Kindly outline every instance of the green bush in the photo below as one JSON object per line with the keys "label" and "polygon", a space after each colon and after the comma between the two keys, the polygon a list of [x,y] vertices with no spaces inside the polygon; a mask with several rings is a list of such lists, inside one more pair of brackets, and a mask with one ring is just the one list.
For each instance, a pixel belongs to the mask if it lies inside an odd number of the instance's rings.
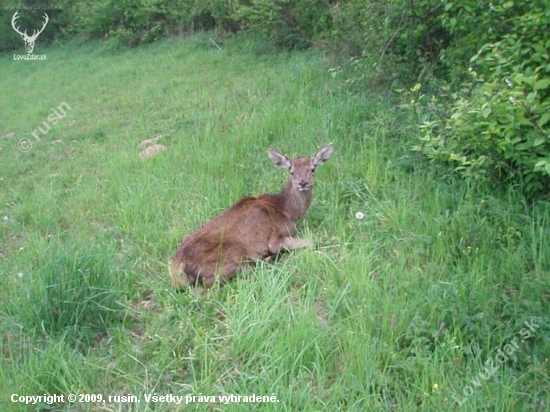
{"label": "green bush", "polygon": [[333,5],[333,23],[330,35],[328,48],[337,54],[340,59],[347,59],[349,64],[342,64],[344,69],[351,68],[347,81],[362,86],[366,83],[377,88],[384,84],[397,82],[409,84],[430,73],[435,75],[440,65],[440,54],[449,44],[451,40],[448,31],[443,26],[440,18],[443,10],[441,2],[436,0],[423,0],[412,2],[405,0],[392,0],[385,2],[377,0],[346,0]]}
{"label": "green bush", "polygon": [[[509,32],[502,35],[499,40],[485,43],[470,60],[471,67],[465,72],[467,76],[460,89],[439,98],[432,98],[431,102],[423,107],[421,127],[424,133],[416,149],[431,158],[451,162],[462,175],[477,180],[500,182],[519,177],[523,181],[526,194],[548,193],[550,186],[550,137],[548,125],[550,121],[550,40],[548,36],[550,28],[550,6],[543,2],[532,2],[517,15],[506,14],[513,7],[507,1],[502,5],[493,5],[492,13],[502,13]],[[418,109],[425,96],[410,102]],[[413,92],[418,92],[418,86]]]}
{"label": "green bush", "polygon": [[[61,9],[57,10],[46,10],[50,18],[48,27],[40,37],[45,43],[61,38],[103,39],[114,45],[134,46],[143,43],[149,43],[167,36],[179,36],[199,30],[222,29],[227,32],[239,30],[240,26],[233,18],[233,9],[231,3],[223,0],[108,0],[98,0],[93,2],[60,0]],[[14,11],[0,8],[0,51],[15,49],[22,46],[19,36],[11,27],[11,21]],[[44,12],[40,10],[25,10],[20,12],[19,22],[22,28],[38,27]]]}
{"label": "green bush", "polygon": [[122,1],[108,0],[101,0],[96,2],[78,2],[75,7],[80,18],[78,23],[80,31],[87,37],[96,38],[104,38],[113,44],[136,45],[142,43],[150,43],[178,29],[189,24],[191,14],[186,2],[175,0],[171,2],[152,0],[126,0]]}
{"label": "green bush", "polygon": [[330,29],[332,21],[331,7],[328,0],[241,0],[236,4],[233,16],[235,21],[240,21],[244,27],[255,34],[268,38],[277,46],[295,49],[309,47],[320,37]]}

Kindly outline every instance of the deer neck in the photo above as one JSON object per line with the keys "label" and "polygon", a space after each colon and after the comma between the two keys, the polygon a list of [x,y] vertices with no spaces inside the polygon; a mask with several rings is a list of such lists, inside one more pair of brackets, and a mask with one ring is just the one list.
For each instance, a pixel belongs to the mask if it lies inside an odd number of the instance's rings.
{"label": "deer neck", "polygon": [[312,199],[312,189],[305,191],[300,191],[296,189],[290,180],[289,180],[283,190],[278,195],[280,207],[285,214],[294,222],[302,218],[306,214]]}

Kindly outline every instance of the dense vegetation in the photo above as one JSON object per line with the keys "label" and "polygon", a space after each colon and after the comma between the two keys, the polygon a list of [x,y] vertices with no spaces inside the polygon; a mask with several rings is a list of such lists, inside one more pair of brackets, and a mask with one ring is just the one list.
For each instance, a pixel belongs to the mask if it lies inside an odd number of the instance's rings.
{"label": "dense vegetation", "polygon": [[[550,191],[550,56],[550,5],[546,0],[520,1],[500,0],[488,3],[471,0],[380,1],[376,0],[238,0],[229,2],[224,0],[124,0],[100,0],[95,2],[79,1],[61,1],[64,10],[51,10],[50,28],[40,38],[64,41],[75,36],[106,40],[111,45],[133,45],[152,42],[167,36],[180,36],[200,30],[216,30],[223,37],[244,30],[267,39],[273,46],[295,49],[319,46],[336,57],[335,75],[345,68],[344,80],[359,87],[386,84],[402,92],[403,105],[414,110],[421,131],[416,149],[430,158],[449,163],[465,178],[503,187],[520,183],[526,196],[547,196]],[[0,51],[21,46],[18,36],[10,27],[11,9],[0,16]],[[32,27],[41,12],[29,11],[20,19],[24,27]]]}
{"label": "dense vegetation", "polygon": [[[409,1],[137,1],[62,1],[63,10],[48,10],[50,20],[33,53],[46,53],[47,61],[14,61],[11,53],[25,53],[21,40],[10,26],[13,10],[0,10],[0,160],[0,401],[2,410],[131,411],[205,410],[426,410],[547,410],[550,403],[549,355],[550,351],[550,205],[548,201],[548,6],[545,2]],[[173,292],[165,269],[182,237],[244,195],[279,190],[287,177],[271,165],[265,151],[270,145],[290,155],[309,154],[333,140],[335,155],[318,173],[313,203],[298,231],[316,246],[287,254],[203,295]],[[102,395],[103,399],[28,406],[12,402],[12,395],[72,394]],[[274,396],[279,402],[256,404],[211,402],[210,396]],[[151,395],[208,396],[208,404],[197,399],[186,406],[146,401]],[[20,11],[20,27],[36,28],[43,11]],[[153,138],[165,149],[151,157],[141,156],[140,142]],[[111,395],[136,395],[141,401],[122,403]],[[46,121],[51,129],[35,133]]]}

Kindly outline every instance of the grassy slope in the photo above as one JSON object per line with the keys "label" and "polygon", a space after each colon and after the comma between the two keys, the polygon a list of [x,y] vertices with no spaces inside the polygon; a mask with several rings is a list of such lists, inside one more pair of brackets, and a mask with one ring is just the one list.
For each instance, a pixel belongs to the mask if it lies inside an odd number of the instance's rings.
{"label": "grassy slope", "polygon": [[[349,94],[331,77],[321,56],[314,53],[265,55],[230,43],[220,52],[200,36],[181,42],[166,42],[116,55],[92,46],[47,49],[47,62],[15,62],[6,54],[0,61],[2,84],[0,138],[0,288],[1,345],[0,396],[3,410],[26,410],[8,400],[12,393],[35,395],[46,393],[132,394],[142,397],[137,404],[100,404],[109,410],[173,410],[173,404],[146,404],[143,394],[206,395],[275,395],[280,403],[261,405],[268,410],[544,410],[550,402],[549,366],[550,218],[548,206],[526,207],[512,193],[506,198],[491,197],[450,179],[442,181],[407,150],[412,136],[399,112],[378,97]],[[265,150],[269,145],[293,155],[310,154],[327,141],[335,141],[335,155],[319,172],[313,205],[298,230],[316,243],[315,249],[295,251],[201,297],[171,291],[165,268],[182,236],[245,194],[279,190],[287,177],[269,163]],[[511,349],[509,359],[489,379],[471,383],[505,344],[526,338],[524,322],[534,318],[536,326],[528,339]],[[72,108],[39,142],[29,134],[64,101]],[[140,159],[138,143],[161,133],[167,150],[150,159]],[[254,410],[258,405],[210,404],[210,410]],[[33,146],[27,153],[18,149],[17,141],[29,137]],[[75,410],[99,409],[91,404],[79,404]],[[197,403],[186,408],[202,410],[206,405]]]}

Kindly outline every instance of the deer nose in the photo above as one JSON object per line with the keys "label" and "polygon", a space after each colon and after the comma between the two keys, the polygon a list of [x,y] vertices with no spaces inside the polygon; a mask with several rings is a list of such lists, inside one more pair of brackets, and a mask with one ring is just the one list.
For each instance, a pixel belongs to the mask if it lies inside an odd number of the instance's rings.
{"label": "deer nose", "polygon": [[300,180],[299,184],[298,182],[299,187],[303,189],[303,188],[307,187],[308,183],[306,180]]}

